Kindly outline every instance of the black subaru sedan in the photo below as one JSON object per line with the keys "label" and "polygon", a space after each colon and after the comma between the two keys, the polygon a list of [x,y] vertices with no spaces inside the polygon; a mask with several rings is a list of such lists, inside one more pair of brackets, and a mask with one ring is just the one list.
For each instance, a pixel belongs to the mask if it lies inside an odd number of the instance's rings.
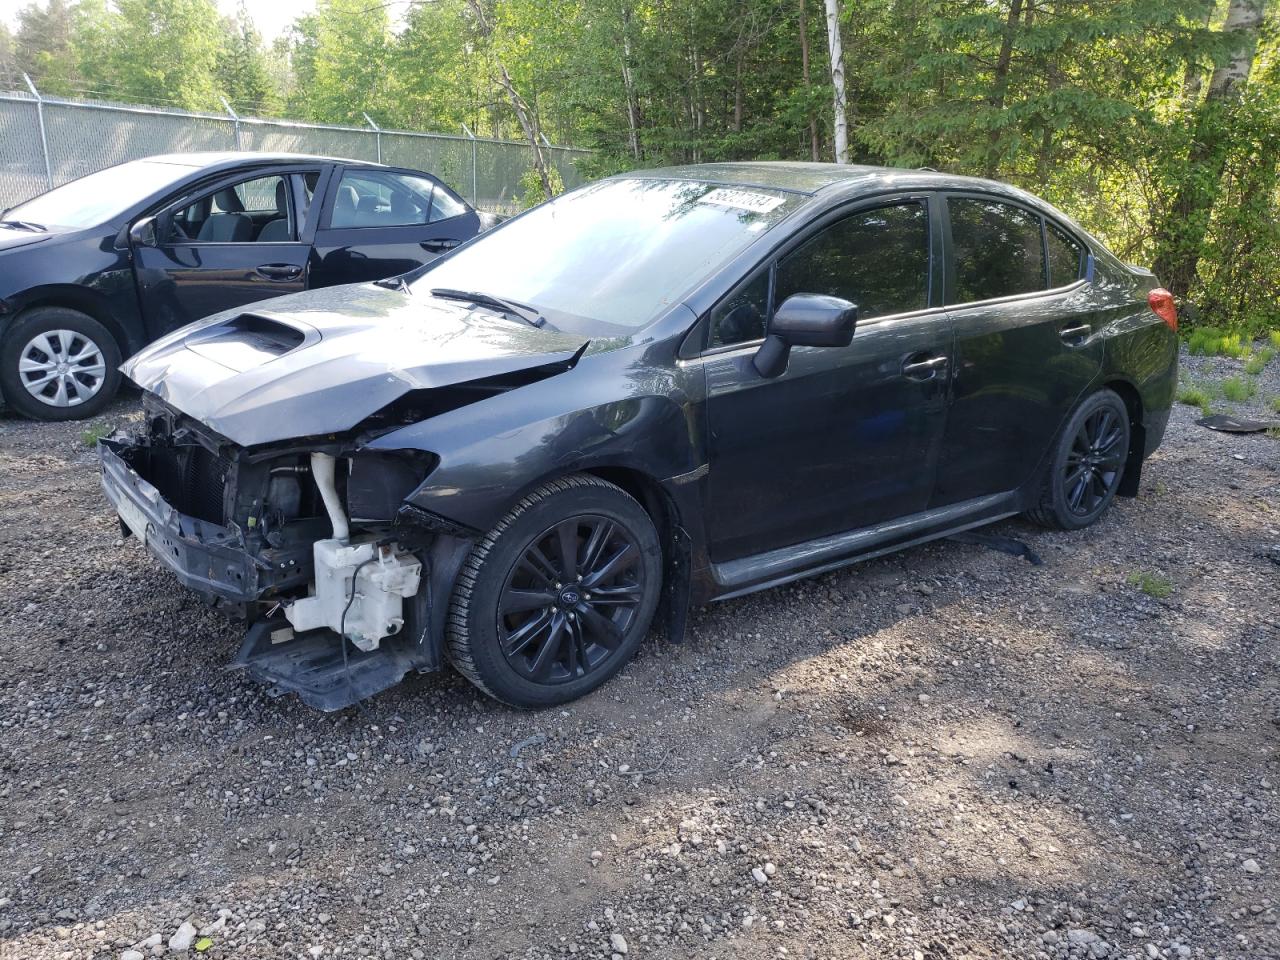
{"label": "black subaru sedan", "polygon": [[251,302],[317,287],[378,279],[413,270],[478,233],[483,218],[437,178],[420,171],[309,156],[233,153],[159,156],[118,165],[65,184],[0,215],[0,400],[34,419],[63,420],[92,416],[108,403],[118,386],[120,361],[157,337],[207,315]]}
{"label": "black subaru sedan", "polygon": [[678,640],[689,605],[736,596],[1019,514],[1067,531],[1097,522],[1117,496],[1136,496],[1142,463],[1161,442],[1176,388],[1176,311],[1150,272],[1124,264],[1060,211],[1019,189],[985,180],[873,167],[768,163],[679,167],[607,178],[537,207],[405,278],[297,295],[221,314],[173,333],[126,363],[125,373],[144,390],[144,424],[101,442],[102,484],[122,523],[180,582],[251,625],[235,662],[279,692],[293,691],[318,708],[335,709],[393,684],[408,672],[452,666],[488,694],[521,707],[557,704],[592,691],[623,667],[657,619]]}

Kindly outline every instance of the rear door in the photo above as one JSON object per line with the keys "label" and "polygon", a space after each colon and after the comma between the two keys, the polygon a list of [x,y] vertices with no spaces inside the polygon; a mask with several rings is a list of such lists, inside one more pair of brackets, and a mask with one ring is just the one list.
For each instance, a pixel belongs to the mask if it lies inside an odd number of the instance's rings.
{"label": "rear door", "polygon": [[948,247],[947,302],[955,337],[953,399],[940,458],[934,504],[941,506],[1016,489],[1029,480],[1074,404],[1102,369],[1103,338],[1094,332],[1100,325],[1098,294],[1086,275],[1090,264],[1085,245],[1061,225],[1004,197],[955,193],[946,198]]}
{"label": "rear door", "polygon": [[[932,493],[935,461],[944,428],[951,333],[941,302],[931,307],[931,292],[940,286],[930,253],[941,246],[925,195],[881,199],[828,219],[777,261],[752,276],[711,312],[709,349],[705,356],[710,436],[710,494],[707,519],[712,559],[721,562],[881,523],[924,510]],[[772,310],[790,295],[804,292],[836,295],[857,304],[861,314],[851,345],[845,348],[793,348],[784,374],[763,379],[751,365]]]}
{"label": "rear door", "polygon": [[156,246],[136,246],[132,249],[134,270],[147,331],[152,339],[180,326],[216,312],[299,290],[306,287],[310,245],[305,242],[306,220],[303,185],[316,180],[321,172],[318,168],[278,168],[228,177],[179,199],[156,216]]}
{"label": "rear door", "polygon": [[480,228],[479,216],[463,200],[433,177],[415,171],[347,166],[332,178],[316,239],[311,285],[315,287],[374,280],[409,272],[474,236]]}

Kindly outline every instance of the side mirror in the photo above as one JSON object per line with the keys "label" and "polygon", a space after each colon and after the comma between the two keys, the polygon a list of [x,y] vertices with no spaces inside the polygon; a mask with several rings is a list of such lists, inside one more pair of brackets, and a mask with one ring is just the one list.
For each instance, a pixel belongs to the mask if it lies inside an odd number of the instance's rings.
{"label": "side mirror", "polygon": [[785,372],[791,346],[844,347],[851,343],[858,315],[857,306],[843,299],[826,295],[799,293],[791,296],[779,306],[769,325],[765,340],[751,362],[761,377],[774,378]]}
{"label": "side mirror", "polygon": [[146,217],[134,223],[129,230],[129,238],[132,245],[143,247],[154,247],[158,245],[157,238],[156,221],[155,217]]}

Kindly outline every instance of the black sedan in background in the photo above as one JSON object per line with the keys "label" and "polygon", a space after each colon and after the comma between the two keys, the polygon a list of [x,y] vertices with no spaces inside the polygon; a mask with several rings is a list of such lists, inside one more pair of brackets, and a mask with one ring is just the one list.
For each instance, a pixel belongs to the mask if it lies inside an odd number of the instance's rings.
{"label": "black sedan in background", "polygon": [[108,168],[64,185],[6,211],[0,218],[0,400],[37,419],[64,420],[93,416],[112,398],[118,385],[120,360],[166,333],[201,317],[262,299],[313,288],[385,278],[410,271],[474,236],[490,222],[429,173],[362,162],[286,154],[228,153],[157,156]]}
{"label": "black sedan in background", "polygon": [[784,163],[694,166],[620,175],[552,199],[399,281],[316,291],[212,317],[155,343],[125,365],[149,414],[136,430],[101,441],[102,479],[113,509],[162,566],[217,607],[254,622],[236,662],[277,689],[333,710],[419,671],[451,664],[484,691],[513,705],[548,706],[585,694],[616,673],[639,646],[658,610],[675,640],[688,605],[739,595],[1025,512],[1044,524],[1072,530],[1096,522],[1117,495],[1136,495],[1142,462],[1161,442],[1176,388],[1176,312],[1150,272],[1123,263],[1051,205],[1005,184],[918,171]]}

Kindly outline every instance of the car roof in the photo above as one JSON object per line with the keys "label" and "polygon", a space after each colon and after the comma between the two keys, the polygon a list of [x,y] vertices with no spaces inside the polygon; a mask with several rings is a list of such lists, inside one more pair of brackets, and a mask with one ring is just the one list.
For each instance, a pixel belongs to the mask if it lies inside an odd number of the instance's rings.
{"label": "car roof", "polygon": [[164,163],[190,167],[194,169],[215,169],[250,164],[268,164],[286,162],[334,162],[374,167],[383,165],[371,161],[282,152],[222,151],[163,154],[141,158],[149,162]]}
{"label": "car roof", "polygon": [[748,187],[777,189],[811,196],[830,189],[837,189],[841,192],[856,192],[860,187],[868,190],[891,189],[969,189],[1010,194],[1035,199],[1017,188],[997,181],[939,172],[928,168],[912,169],[869,165],[787,161],[742,161],[683,165],[622,173],[617,177],[637,177],[649,179],[682,179]]}

